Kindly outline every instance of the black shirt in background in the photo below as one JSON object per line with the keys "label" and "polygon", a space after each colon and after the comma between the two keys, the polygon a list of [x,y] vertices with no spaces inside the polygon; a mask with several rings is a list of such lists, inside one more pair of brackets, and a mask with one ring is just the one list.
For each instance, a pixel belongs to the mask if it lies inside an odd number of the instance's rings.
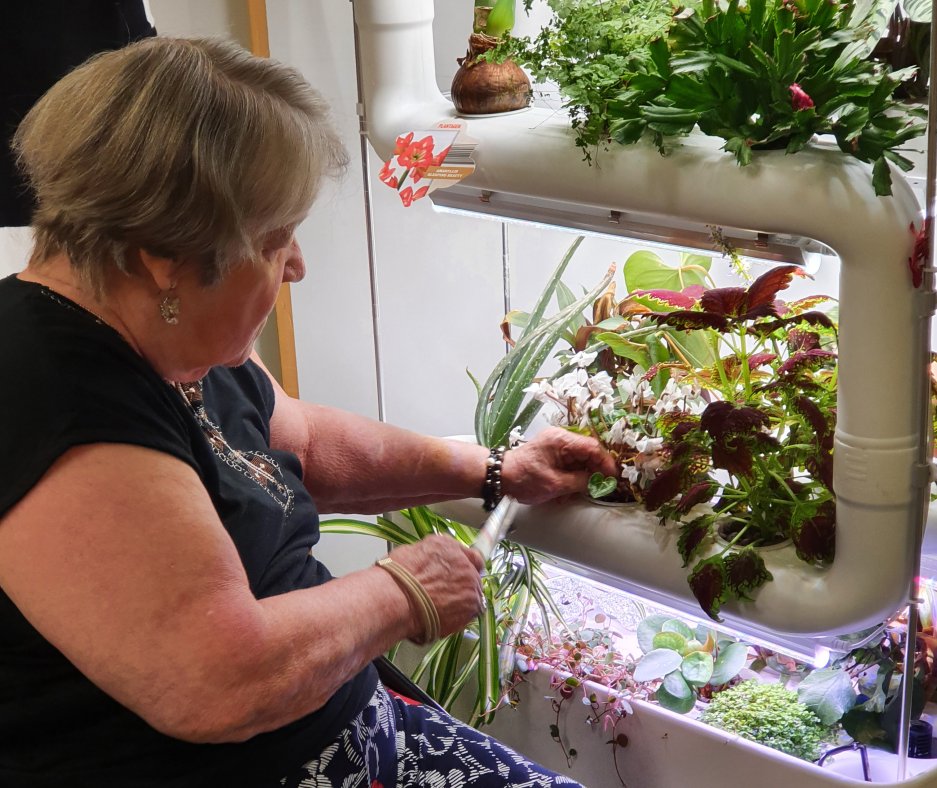
{"label": "black shirt in background", "polygon": [[146,18],[142,0],[0,0],[0,226],[28,226],[33,208],[33,199],[14,165],[10,142],[17,126],[32,106],[55,82],[96,53],[120,48],[134,41],[157,34]]}
{"label": "black shirt in background", "polygon": [[[179,392],[160,378],[114,331],[80,307],[41,286],[9,277],[0,283],[0,517],[29,491],[56,459],[74,445],[102,442],[131,443],[171,454],[196,469],[242,559],[255,597],[261,598],[327,582],[330,573],[309,552],[319,538],[317,509],[301,482],[301,467],[295,455],[269,449],[269,423],[274,401],[269,380],[251,361],[238,368],[216,368],[203,380],[205,419],[220,429],[228,446],[215,450],[204,427]],[[323,709],[279,730],[260,735],[243,744],[197,745],[164,736],[94,686],[34,629],[0,589],[0,786],[7,788],[164,788],[277,785],[278,777],[315,756],[367,702],[377,683],[371,666],[343,686]],[[250,477],[250,463],[239,463],[228,447],[277,469],[274,484],[262,485]]]}

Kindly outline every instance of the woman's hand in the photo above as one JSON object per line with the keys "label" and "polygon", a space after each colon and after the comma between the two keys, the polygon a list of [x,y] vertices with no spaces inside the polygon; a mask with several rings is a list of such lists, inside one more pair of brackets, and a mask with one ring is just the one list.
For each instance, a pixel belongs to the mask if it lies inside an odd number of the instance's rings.
{"label": "woman's hand", "polygon": [[551,427],[540,432],[531,441],[505,453],[502,469],[502,489],[505,494],[510,494],[522,503],[535,504],[587,490],[589,477],[596,472],[617,477],[618,471],[614,458],[593,438],[581,435],[556,427]]}
{"label": "woman's hand", "polygon": [[[484,608],[480,574],[484,564],[478,553],[465,547],[452,537],[440,535],[431,535],[414,544],[396,548],[389,554],[392,559],[410,571],[422,585],[434,603],[440,620],[440,638],[462,629]],[[418,638],[423,635],[421,618],[413,609],[414,630],[411,636]]]}

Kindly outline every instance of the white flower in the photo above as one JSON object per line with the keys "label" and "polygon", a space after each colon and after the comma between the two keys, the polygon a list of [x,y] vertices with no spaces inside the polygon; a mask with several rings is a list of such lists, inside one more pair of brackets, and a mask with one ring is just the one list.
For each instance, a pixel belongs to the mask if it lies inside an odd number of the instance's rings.
{"label": "white flower", "polygon": [[541,380],[533,383],[523,389],[524,393],[529,394],[536,399],[542,401],[547,401],[555,395],[554,386],[547,380]]}
{"label": "white flower", "polygon": [[586,386],[589,377],[587,371],[580,368],[556,378],[553,382],[553,388],[556,395],[561,399],[572,398],[577,398],[582,388]]}
{"label": "white flower", "polygon": [[628,430],[628,424],[627,419],[623,418],[617,420],[611,427],[606,434],[605,439],[608,444],[613,446],[623,444],[625,435]]}
{"label": "white flower", "polygon": [[638,440],[634,443],[634,447],[641,453],[645,453],[649,454],[657,451],[663,446],[663,438],[657,438],[645,437]]}
{"label": "white flower", "polygon": [[615,391],[613,386],[611,377],[607,373],[603,371],[589,378],[587,384],[588,390],[592,397],[587,400],[586,408],[589,412],[600,410],[608,412],[614,407],[615,399]]}
{"label": "white flower", "polygon": [[554,410],[547,416],[547,420],[550,425],[563,427],[568,426],[567,416],[565,412],[560,410]]}
{"label": "white flower", "polygon": [[[657,473],[662,469],[665,463],[663,455],[658,452],[642,452],[637,453],[633,460],[635,467],[638,468],[644,478],[650,481],[656,478]],[[659,439],[647,439],[650,440],[661,440]]]}
{"label": "white flower", "polygon": [[614,397],[614,389],[612,385],[612,380],[607,372],[601,371],[588,379],[588,388],[596,395],[602,395],[610,397]]}
{"label": "white flower", "polygon": [[638,469],[631,465],[622,465],[622,477],[633,484],[637,482],[641,475]]}
{"label": "white flower", "polygon": [[576,365],[578,367],[583,368],[587,367],[596,359],[598,354],[594,352],[581,351],[574,354],[568,363]]}

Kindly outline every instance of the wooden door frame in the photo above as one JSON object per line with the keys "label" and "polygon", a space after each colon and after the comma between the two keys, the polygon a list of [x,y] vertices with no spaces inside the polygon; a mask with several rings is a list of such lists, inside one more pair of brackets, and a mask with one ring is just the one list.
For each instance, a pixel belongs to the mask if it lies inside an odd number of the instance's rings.
{"label": "wooden door frame", "polygon": [[[298,372],[290,288],[289,284],[284,283],[279,290],[273,314],[277,335],[277,343],[281,375],[280,383],[289,395],[295,397],[299,396]],[[270,57],[266,0],[247,0],[250,45],[251,53],[261,57]]]}

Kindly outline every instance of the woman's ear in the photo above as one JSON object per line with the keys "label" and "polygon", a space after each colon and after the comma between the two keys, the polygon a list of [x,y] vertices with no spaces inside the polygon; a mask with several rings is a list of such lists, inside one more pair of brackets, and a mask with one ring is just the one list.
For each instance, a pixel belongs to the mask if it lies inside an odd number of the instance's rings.
{"label": "woman's ear", "polygon": [[158,291],[167,291],[174,287],[178,281],[180,264],[178,260],[160,256],[138,247],[128,251],[128,258],[137,264],[142,275],[152,281]]}

